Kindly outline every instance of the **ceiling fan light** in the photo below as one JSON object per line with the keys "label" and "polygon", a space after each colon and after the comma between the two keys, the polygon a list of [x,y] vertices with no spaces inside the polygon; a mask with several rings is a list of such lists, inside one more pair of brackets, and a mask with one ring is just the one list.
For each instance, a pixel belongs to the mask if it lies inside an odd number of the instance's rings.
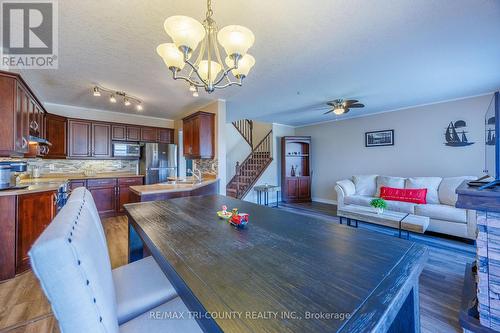
{"label": "ceiling fan light", "polygon": [[181,70],[184,68],[185,64],[183,55],[176,46],[175,44],[171,43],[163,43],[158,46],[156,50],[158,54],[163,60],[168,68],[171,69],[173,68],[177,70]]}
{"label": "ceiling fan light", "polygon": [[219,42],[225,50],[228,56],[232,56],[236,55],[243,56],[247,53],[248,49],[254,44],[255,38],[254,34],[251,30],[245,27],[237,25],[231,25],[223,28],[218,32],[217,38]]}
{"label": "ceiling fan light", "polygon": [[[198,72],[200,76],[204,81],[208,82],[209,81],[208,74],[209,70],[208,61],[206,60],[201,60],[198,66]],[[214,82],[214,79],[222,69],[222,67],[220,63],[214,61],[210,61],[210,81]]]}
{"label": "ceiling fan light", "polygon": [[[234,76],[238,78],[242,78],[246,77],[251,69],[255,64],[255,58],[249,54],[245,54],[238,62],[238,68],[234,69],[231,71]],[[225,60],[226,65],[230,68],[234,66],[234,60],[228,56]]]}
{"label": "ceiling fan light", "polygon": [[194,19],[190,17],[177,15],[178,16],[172,16],[166,19],[164,23],[164,28],[167,34],[171,37],[177,48],[186,48],[190,52],[196,49],[199,43],[204,39],[206,32],[204,27],[201,23]]}
{"label": "ceiling fan light", "polygon": [[335,107],[333,111],[336,115],[343,115],[341,114],[345,113],[345,109],[342,107]]}

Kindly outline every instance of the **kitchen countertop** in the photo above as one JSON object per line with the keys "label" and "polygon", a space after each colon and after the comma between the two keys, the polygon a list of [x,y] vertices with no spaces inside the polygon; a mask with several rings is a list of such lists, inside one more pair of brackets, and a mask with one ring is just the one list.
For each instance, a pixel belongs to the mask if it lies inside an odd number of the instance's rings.
{"label": "kitchen countertop", "polygon": [[138,175],[130,173],[100,173],[93,176],[86,176],[83,174],[54,174],[44,175],[39,178],[26,178],[20,181],[19,186],[28,185],[28,188],[22,189],[16,189],[0,191],[0,196],[19,195],[58,190],[59,186],[69,180],[95,179],[114,178],[145,177],[142,175]]}
{"label": "kitchen countertop", "polygon": [[135,193],[139,195],[144,195],[164,193],[177,192],[189,191],[212,184],[218,181],[218,178],[204,178],[201,183],[189,184],[169,184],[165,183],[146,185],[130,186],[130,190]]}

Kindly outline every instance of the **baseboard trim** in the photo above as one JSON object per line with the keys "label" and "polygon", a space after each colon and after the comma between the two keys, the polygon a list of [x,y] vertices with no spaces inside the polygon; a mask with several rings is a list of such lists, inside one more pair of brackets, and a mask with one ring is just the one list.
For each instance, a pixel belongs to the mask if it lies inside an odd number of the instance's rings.
{"label": "baseboard trim", "polygon": [[313,201],[323,203],[332,204],[337,205],[337,201],[335,200],[321,198],[317,197],[313,197],[312,200]]}

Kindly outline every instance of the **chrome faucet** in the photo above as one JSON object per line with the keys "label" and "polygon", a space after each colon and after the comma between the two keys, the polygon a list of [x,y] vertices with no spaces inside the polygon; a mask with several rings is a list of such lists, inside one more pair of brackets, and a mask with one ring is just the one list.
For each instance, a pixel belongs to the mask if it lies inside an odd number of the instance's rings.
{"label": "chrome faucet", "polygon": [[199,184],[200,183],[202,182],[202,175],[200,170],[198,169],[194,170],[198,172],[198,174],[196,174],[193,170],[189,169],[187,171],[191,173],[193,177],[194,176],[197,180]]}

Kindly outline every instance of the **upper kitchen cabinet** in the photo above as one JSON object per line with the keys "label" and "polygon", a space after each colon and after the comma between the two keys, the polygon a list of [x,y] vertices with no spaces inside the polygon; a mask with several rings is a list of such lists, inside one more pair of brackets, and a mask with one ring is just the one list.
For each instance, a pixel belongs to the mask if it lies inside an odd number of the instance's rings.
{"label": "upper kitchen cabinet", "polygon": [[68,139],[69,152],[68,156],[74,158],[84,158],[88,157],[105,158],[109,158],[112,156],[111,145],[111,124],[82,120],[70,119],[68,121],[69,132]]}
{"label": "upper kitchen cabinet", "polygon": [[161,143],[174,143],[174,131],[173,129],[163,128],[158,128],[158,142]]}
{"label": "upper kitchen cabinet", "polygon": [[28,152],[29,136],[44,137],[43,119],[45,115],[45,111],[38,100],[24,81],[19,74],[0,71],[0,119],[3,119],[0,123],[0,156],[21,156]]}
{"label": "upper kitchen cabinet", "polygon": [[215,114],[199,111],[183,119],[183,139],[184,157],[191,159],[210,159],[214,158],[215,150]]}
{"label": "upper kitchen cabinet", "polygon": [[144,142],[157,142],[158,140],[158,135],[157,130],[156,128],[146,127],[142,127],[141,130],[141,141]]}
{"label": "upper kitchen cabinet", "polygon": [[[112,137],[111,137],[113,141],[141,141],[141,127],[125,125],[126,124],[112,124]],[[152,135],[149,133],[145,133],[145,135]]]}
{"label": "upper kitchen cabinet", "polygon": [[49,114],[47,114],[45,118],[45,131],[47,140],[52,143],[52,146],[50,147],[46,156],[48,158],[66,158],[67,154],[67,120],[65,117]]}

